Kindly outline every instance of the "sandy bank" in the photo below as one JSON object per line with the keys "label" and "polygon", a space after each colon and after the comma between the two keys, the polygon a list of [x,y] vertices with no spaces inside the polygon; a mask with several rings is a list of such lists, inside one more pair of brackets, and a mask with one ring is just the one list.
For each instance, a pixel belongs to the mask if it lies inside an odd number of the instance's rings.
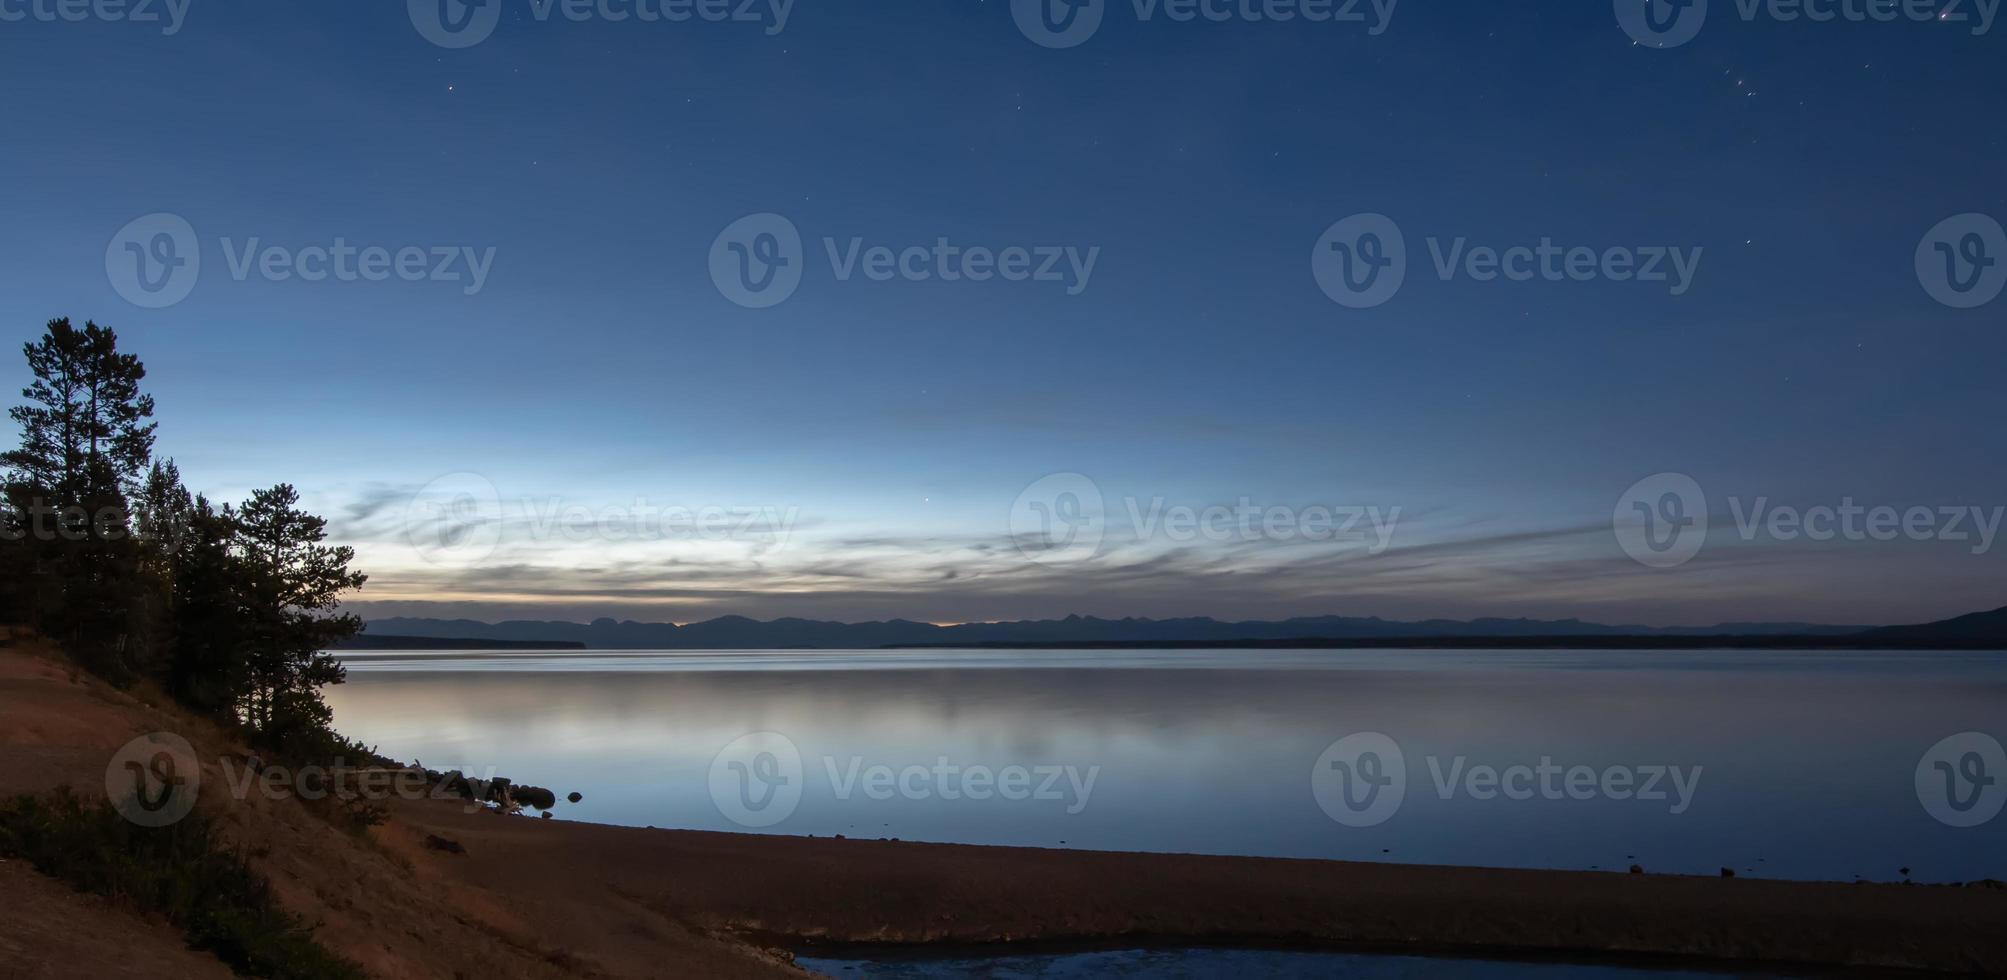
{"label": "sandy bank", "polygon": [[1678,956],[1742,962],[2007,971],[2007,891],[1985,888],[1826,883],[1012,848],[631,829],[473,814],[437,802],[406,804],[398,811],[401,825],[463,842],[469,855],[434,859],[483,889],[538,894],[542,902],[584,908],[615,901],[645,907],[709,934],[834,942],[969,943],[1146,937],[1155,942],[1223,940],[1441,951]]}

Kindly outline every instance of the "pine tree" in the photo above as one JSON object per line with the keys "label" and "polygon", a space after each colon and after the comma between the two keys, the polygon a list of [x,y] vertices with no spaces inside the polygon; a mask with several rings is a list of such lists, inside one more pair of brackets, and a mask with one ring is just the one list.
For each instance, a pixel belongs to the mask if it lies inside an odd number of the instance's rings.
{"label": "pine tree", "polygon": [[362,630],[362,622],[355,614],[334,614],[343,593],[363,586],[367,576],[347,569],[354,549],[324,546],[326,519],[298,510],[298,494],[291,485],[284,484],[256,492],[236,513],[236,539],[246,575],[246,620],[250,633],[245,720],[280,745],[295,735],[324,732],[330,719],[318,688],[344,681],[344,669],[324,650]]}
{"label": "pine tree", "polygon": [[194,510],[194,500],[182,481],[178,467],[173,459],[154,462],[145,478],[136,501],[134,530],[138,538],[147,544],[146,553],[149,564],[168,566],[180,540],[188,533]]}
{"label": "pine tree", "polygon": [[171,571],[171,632],[167,639],[166,687],[182,704],[218,720],[239,721],[238,711],[249,699],[251,640],[249,626],[246,564],[235,548],[237,525],[235,514],[227,505],[218,512],[204,496],[196,495],[190,505],[185,526],[174,540]]}
{"label": "pine tree", "polygon": [[231,553],[231,519],[227,513],[218,515],[204,498],[190,494],[173,459],[154,463],[133,504],[132,531],[138,542],[138,569],[145,580],[138,617],[147,627],[147,671],[188,706],[224,718],[235,701],[233,658],[218,652],[233,647],[239,609],[237,579]]}
{"label": "pine tree", "polygon": [[137,478],[150,461],[155,432],[153,399],[138,390],[146,370],[136,356],[118,352],[116,332],[90,322],[79,332],[66,317],[50,321],[41,341],[23,346],[34,381],[22,391],[31,404],[14,407],[8,414],[22,429],[22,446],[0,458],[15,474],[15,482],[62,508],[135,491]]}
{"label": "pine tree", "polygon": [[41,340],[23,346],[33,380],[22,392],[29,402],[8,412],[22,430],[21,445],[0,458],[9,471],[6,489],[10,511],[4,537],[9,554],[0,567],[22,617],[55,637],[89,666],[116,682],[130,679],[145,659],[146,620],[140,550],[132,537],[127,501],[150,457],[154,436],[153,399],[139,390],[146,370],[135,356],[118,352],[116,332],[92,323],[77,331],[67,319],[51,320]]}

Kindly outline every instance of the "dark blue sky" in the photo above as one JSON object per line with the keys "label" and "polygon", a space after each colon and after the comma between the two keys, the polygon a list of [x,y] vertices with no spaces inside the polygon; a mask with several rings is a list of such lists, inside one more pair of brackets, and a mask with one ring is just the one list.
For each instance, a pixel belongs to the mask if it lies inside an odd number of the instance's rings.
{"label": "dark blue sky", "polygon": [[[692,620],[723,612],[951,621],[1055,615],[1530,615],[1687,624],[1752,618],[1894,623],[2007,603],[2007,563],[1975,531],[2005,505],[2007,297],[1962,310],[1936,301],[1918,279],[1918,244],[1944,219],[1973,212],[2007,220],[2006,24],[1784,22],[1716,0],[1698,37],[1664,51],[1633,44],[1609,6],[1402,2],[1377,37],[1360,24],[1147,21],[1121,0],[1084,45],[1054,50],[1027,40],[1004,2],[797,3],[777,35],[761,24],[539,19],[531,0],[506,0],[491,38],[457,51],[428,42],[403,4],[192,3],[178,32],[126,21],[0,21],[0,57],[12,96],[0,110],[0,322],[16,343],[59,315],[111,324],[150,367],[166,452],[196,486],[226,499],[288,479],[363,553],[365,612]],[[824,243],[929,247],[942,238],[958,247],[1099,250],[1086,283],[838,279]],[[1645,282],[1439,279],[1430,254],[1467,244],[1701,250],[1686,290]],[[232,267],[251,239],[292,256],[339,239],[357,247],[466,247],[493,258],[483,281],[300,281]],[[1221,540],[1132,526],[1160,498],[1163,507],[1402,508],[1385,549],[1238,530]],[[1384,213],[1404,234],[1409,269],[1397,296],[1365,310],[1333,303],[1311,272],[1312,248],[1334,221]],[[709,274],[714,239],[743,215],[783,214],[804,239],[797,292],[766,310],[735,305]],[[1698,555],[1668,568],[1630,560],[1611,521],[1636,483],[1661,472],[1692,476],[1712,520]],[[202,266],[185,299],[155,310],[114,288],[122,228],[164,211],[194,230]],[[1021,491],[1051,473],[1084,474],[1106,506],[1100,549],[1062,561],[1011,538]],[[1765,507],[1933,508],[1932,527],[1887,541],[1850,533],[1822,542],[1736,524],[1760,499]],[[784,516],[785,532],[564,533],[549,515],[575,506],[604,526],[675,506]],[[411,516],[438,514],[440,478],[476,500],[474,535],[444,549]],[[1961,541],[1938,507],[1980,508]]]}

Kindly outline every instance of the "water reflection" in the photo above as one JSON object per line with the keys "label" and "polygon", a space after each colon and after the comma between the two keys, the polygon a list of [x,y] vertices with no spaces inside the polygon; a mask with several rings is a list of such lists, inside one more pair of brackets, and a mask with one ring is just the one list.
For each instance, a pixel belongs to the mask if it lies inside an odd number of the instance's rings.
{"label": "water reflection", "polygon": [[[339,726],[390,755],[436,767],[485,768],[586,799],[559,816],[615,824],[742,830],[712,799],[712,763],[722,748],[750,732],[779,732],[800,754],[798,806],[763,832],[1009,844],[1514,866],[1621,869],[1634,862],[1658,871],[1892,880],[1906,866],[1919,881],[2007,877],[2007,848],[1987,826],[1961,831],[1935,822],[1919,804],[1913,777],[1920,755],[1946,735],[1967,730],[2007,735],[2007,672],[1998,656],[1847,653],[1508,651],[902,651],[651,654],[391,653],[349,657],[351,682],[330,692]],[[1361,730],[1387,733],[1405,758],[1406,795],[1397,812],[1375,827],[1341,826],[1311,795],[1312,765],[1336,738]],[[1676,813],[1674,800],[1485,797],[1470,772],[1541,764],[1699,771],[1688,808]],[[1090,795],[968,798],[969,771],[1094,772]],[[867,792],[866,774],[882,767],[896,782],[886,799]]]}
{"label": "water reflection", "polygon": [[1569,963],[1430,958],[1391,955],[1201,948],[1197,949],[1139,949],[1040,954],[937,956],[907,952],[864,957],[797,956],[797,964],[818,974],[846,980],[939,980],[972,978],[1062,980],[1119,977],[1148,977],[1160,980],[1259,976],[1277,980],[1409,980],[1413,978],[1479,977],[1512,980],[1667,980],[1678,978],[1697,980],[1768,976],[1749,972],[1708,973]]}

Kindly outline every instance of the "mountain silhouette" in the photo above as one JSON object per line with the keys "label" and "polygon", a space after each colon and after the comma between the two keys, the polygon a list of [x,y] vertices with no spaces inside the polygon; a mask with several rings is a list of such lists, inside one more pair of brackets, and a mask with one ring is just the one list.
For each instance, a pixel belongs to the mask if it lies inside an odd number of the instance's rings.
{"label": "mountain silhouette", "polygon": [[1727,623],[1709,627],[1652,627],[1597,624],[1578,620],[1502,619],[1398,621],[1372,617],[1316,616],[1274,621],[1224,621],[1208,617],[1107,619],[1074,615],[1059,619],[941,626],[901,619],[853,623],[787,618],[763,621],[732,615],[685,625],[600,619],[587,624],[559,621],[512,620],[493,624],[472,620],[393,617],[369,621],[371,634],[447,639],[580,644],[593,649],[851,649],[902,646],[1201,643],[1214,642],[1444,638],[1583,637],[1834,636],[1860,633],[1865,627],[1791,623]]}
{"label": "mountain silhouette", "polygon": [[2007,646],[2007,606],[1990,611],[1970,614],[1932,623],[1886,627],[1865,631],[1861,636],[1866,639],[1896,642],[1921,641],[1997,641]]}

